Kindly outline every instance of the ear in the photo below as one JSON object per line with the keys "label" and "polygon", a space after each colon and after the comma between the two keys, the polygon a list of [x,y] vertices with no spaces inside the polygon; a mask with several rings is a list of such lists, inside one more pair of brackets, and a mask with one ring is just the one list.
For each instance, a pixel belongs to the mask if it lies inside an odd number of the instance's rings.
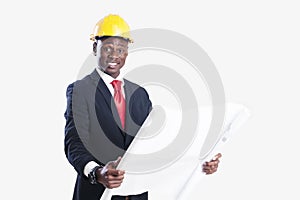
{"label": "ear", "polygon": [[93,45],[93,51],[95,57],[97,54],[97,42],[94,42]]}

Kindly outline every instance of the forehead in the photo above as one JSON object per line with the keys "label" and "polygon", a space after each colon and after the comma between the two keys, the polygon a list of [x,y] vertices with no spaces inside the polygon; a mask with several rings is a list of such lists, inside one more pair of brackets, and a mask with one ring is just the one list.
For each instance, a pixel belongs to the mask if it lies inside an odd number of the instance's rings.
{"label": "forehead", "polygon": [[113,36],[111,37],[106,38],[102,40],[101,39],[102,45],[110,44],[118,46],[128,46],[128,41],[120,37],[116,37]]}

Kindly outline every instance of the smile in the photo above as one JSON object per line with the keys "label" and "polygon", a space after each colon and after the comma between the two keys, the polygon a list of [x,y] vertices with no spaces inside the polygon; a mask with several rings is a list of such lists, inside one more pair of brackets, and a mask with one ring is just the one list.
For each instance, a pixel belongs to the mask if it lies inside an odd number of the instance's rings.
{"label": "smile", "polygon": [[115,68],[118,63],[108,63],[108,67],[111,68]]}

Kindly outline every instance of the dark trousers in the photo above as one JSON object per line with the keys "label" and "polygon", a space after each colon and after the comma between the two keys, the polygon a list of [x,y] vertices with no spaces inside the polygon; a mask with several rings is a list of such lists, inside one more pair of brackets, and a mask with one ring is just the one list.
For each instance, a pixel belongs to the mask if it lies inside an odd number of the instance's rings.
{"label": "dark trousers", "polygon": [[112,196],[111,200],[148,200],[148,192],[144,192],[144,193],[136,195],[123,196],[115,195]]}

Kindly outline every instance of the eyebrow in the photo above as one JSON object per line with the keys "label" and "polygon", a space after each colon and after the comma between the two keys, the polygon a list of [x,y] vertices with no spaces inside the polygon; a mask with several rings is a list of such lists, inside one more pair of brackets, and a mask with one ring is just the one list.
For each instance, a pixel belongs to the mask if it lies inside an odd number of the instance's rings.
{"label": "eyebrow", "polygon": [[[113,42],[106,42],[105,44],[105,42],[101,45],[115,45]],[[126,46],[125,44],[117,43],[116,45],[119,46],[127,47]]]}

